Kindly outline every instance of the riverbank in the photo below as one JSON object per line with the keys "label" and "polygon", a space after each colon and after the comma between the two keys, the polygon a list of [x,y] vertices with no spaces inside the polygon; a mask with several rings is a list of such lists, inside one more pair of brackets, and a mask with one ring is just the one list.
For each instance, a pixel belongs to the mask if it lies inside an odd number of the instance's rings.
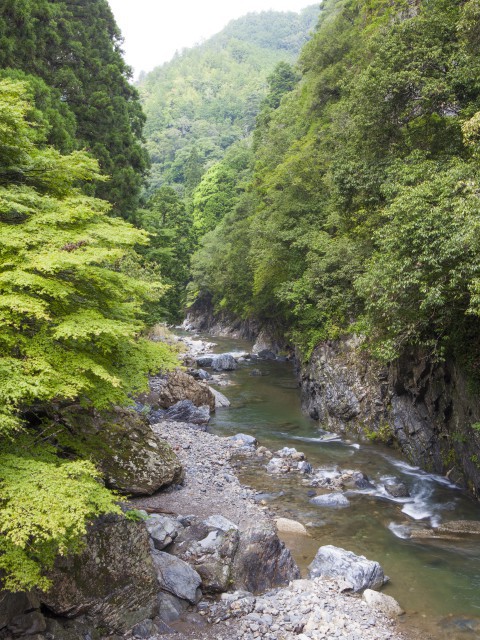
{"label": "riverbank", "polygon": [[[150,638],[215,638],[219,640],[252,640],[256,638],[279,640],[337,638],[341,640],[405,640],[396,621],[373,609],[358,596],[342,593],[336,580],[317,579],[313,580],[293,580],[289,585],[257,596],[244,590],[223,594],[219,600],[213,597],[201,601],[184,614],[183,618],[169,625],[176,633],[158,634]],[[241,450],[232,440],[192,429],[188,424],[164,422],[152,426],[154,431],[171,445],[179,457],[185,469],[185,479],[183,485],[148,498],[140,498],[133,501],[136,508],[177,517],[188,514],[201,519],[220,515],[232,522],[244,533],[253,527],[272,531],[274,527],[273,517],[268,508],[259,506],[254,499],[255,491],[241,485],[231,464]],[[265,568],[259,565],[251,569],[261,575]]]}

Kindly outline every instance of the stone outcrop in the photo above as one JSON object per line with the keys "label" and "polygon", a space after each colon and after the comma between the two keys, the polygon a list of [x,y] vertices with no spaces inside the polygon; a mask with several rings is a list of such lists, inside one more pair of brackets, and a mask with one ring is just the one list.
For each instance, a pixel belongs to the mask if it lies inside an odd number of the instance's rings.
{"label": "stone outcrop", "polygon": [[162,487],[181,482],[183,475],[183,469],[175,453],[165,440],[158,438],[152,430],[145,416],[129,409],[119,409],[102,415],[89,412],[76,404],[62,411],[61,420],[76,437],[85,456],[91,458],[103,473],[108,486],[130,495],[150,495]]}
{"label": "stone outcrop", "polygon": [[46,630],[46,621],[40,610],[40,601],[34,592],[27,593],[23,592],[13,593],[5,591],[0,591],[0,633],[4,630],[12,633],[15,635],[32,635],[37,633],[41,633]]}
{"label": "stone outcrop", "polygon": [[319,548],[314,559],[308,568],[310,578],[323,577],[321,578],[341,579],[346,583],[345,588],[349,588],[354,592],[362,591],[366,589],[378,589],[382,587],[385,581],[384,571],[378,562],[369,560],[362,556],[358,556],[352,552],[330,545],[326,545]]}
{"label": "stone outcrop", "polygon": [[149,405],[152,409],[167,409],[180,401],[189,400],[197,407],[207,405],[213,411],[215,408],[215,397],[208,385],[204,382],[195,379],[191,376],[177,368],[176,370],[164,376],[157,376],[151,379],[150,384],[150,392],[141,396],[140,401],[145,404]]}
{"label": "stone outcrop", "polygon": [[361,348],[363,342],[358,337],[334,341],[323,342],[314,351],[308,364],[301,367],[300,377],[302,392],[302,404],[306,412],[328,429],[340,433],[353,433],[386,443],[396,444],[411,462],[429,471],[447,475],[450,479],[467,487],[476,495],[480,495],[480,403],[471,390],[466,376],[457,363],[450,360],[443,362],[433,362],[429,354],[418,351],[404,354],[401,358],[385,367],[372,360]]}
{"label": "stone outcrop", "polygon": [[156,615],[158,607],[158,588],[157,577],[150,553],[149,537],[144,524],[131,522],[120,516],[104,516],[89,527],[83,552],[77,556],[58,557],[49,576],[53,583],[52,588],[46,593],[39,594],[40,601],[50,612],[63,618],[74,618],[80,615],[87,620],[92,629],[103,628],[109,633],[123,634],[136,624]]}

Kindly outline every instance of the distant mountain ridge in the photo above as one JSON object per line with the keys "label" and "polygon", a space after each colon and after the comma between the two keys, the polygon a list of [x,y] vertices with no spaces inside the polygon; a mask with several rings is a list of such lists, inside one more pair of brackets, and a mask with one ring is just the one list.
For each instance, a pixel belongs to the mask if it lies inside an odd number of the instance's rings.
{"label": "distant mountain ridge", "polygon": [[145,131],[146,146],[151,158],[152,166],[149,188],[150,194],[162,185],[173,185],[180,195],[191,193],[205,171],[224,156],[226,150],[235,142],[248,136],[253,130],[260,105],[267,92],[267,78],[279,61],[294,62],[316,24],[319,13],[319,5],[312,5],[299,13],[270,11],[250,14],[229,23],[223,30],[200,45],[184,51],[143,77],[138,86],[147,120]]}

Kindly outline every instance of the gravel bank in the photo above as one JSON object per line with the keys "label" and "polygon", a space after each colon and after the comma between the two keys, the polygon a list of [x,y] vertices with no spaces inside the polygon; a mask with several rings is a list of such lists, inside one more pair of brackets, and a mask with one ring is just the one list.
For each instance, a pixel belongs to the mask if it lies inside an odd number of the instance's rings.
{"label": "gravel bank", "polygon": [[[289,586],[256,596],[247,592],[224,593],[220,600],[203,600],[187,614],[183,622],[171,625],[178,632],[158,635],[151,638],[178,640],[182,639],[253,640],[404,640],[404,635],[399,632],[397,622],[370,608],[360,597],[341,593],[339,585],[334,581],[317,579],[313,580],[294,580]],[[254,491],[241,485],[230,462],[233,456],[239,453],[239,448],[232,440],[196,430],[184,423],[161,422],[153,426],[156,433],[170,443],[183,463],[185,470],[185,484],[147,498],[133,500],[137,508],[173,514],[192,514],[204,519],[213,514],[220,514],[232,521],[242,530],[259,522],[272,519],[270,514],[254,502]]]}

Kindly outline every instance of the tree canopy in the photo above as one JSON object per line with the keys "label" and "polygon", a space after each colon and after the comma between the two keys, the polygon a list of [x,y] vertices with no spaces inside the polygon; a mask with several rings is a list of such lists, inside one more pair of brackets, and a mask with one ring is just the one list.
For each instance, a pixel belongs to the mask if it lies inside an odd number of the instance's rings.
{"label": "tree canopy", "polygon": [[143,302],[154,294],[150,283],[126,275],[120,266],[136,244],[145,244],[147,235],[118,218],[109,217],[109,203],[82,193],[82,184],[101,179],[97,161],[79,150],[66,155],[41,141],[46,132],[29,118],[32,112],[27,85],[9,79],[0,81],[0,296],[0,527],[0,569],[5,575],[5,585],[14,591],[45,583],[40,570],[53,561],[56,553],[75,549],[86,520],[103,511],[116,509],[113,496],[96,481],[98,473],[88,461],[62,459],[27,419],[32,412],[39,418],[51,403],[79,402],[86,408],[102,409],[131,402],[130,395],[146,389],[148,372],[175,366],[176,358],[164,344],[151,342],[142,337],[144,326],[140,312]]}

